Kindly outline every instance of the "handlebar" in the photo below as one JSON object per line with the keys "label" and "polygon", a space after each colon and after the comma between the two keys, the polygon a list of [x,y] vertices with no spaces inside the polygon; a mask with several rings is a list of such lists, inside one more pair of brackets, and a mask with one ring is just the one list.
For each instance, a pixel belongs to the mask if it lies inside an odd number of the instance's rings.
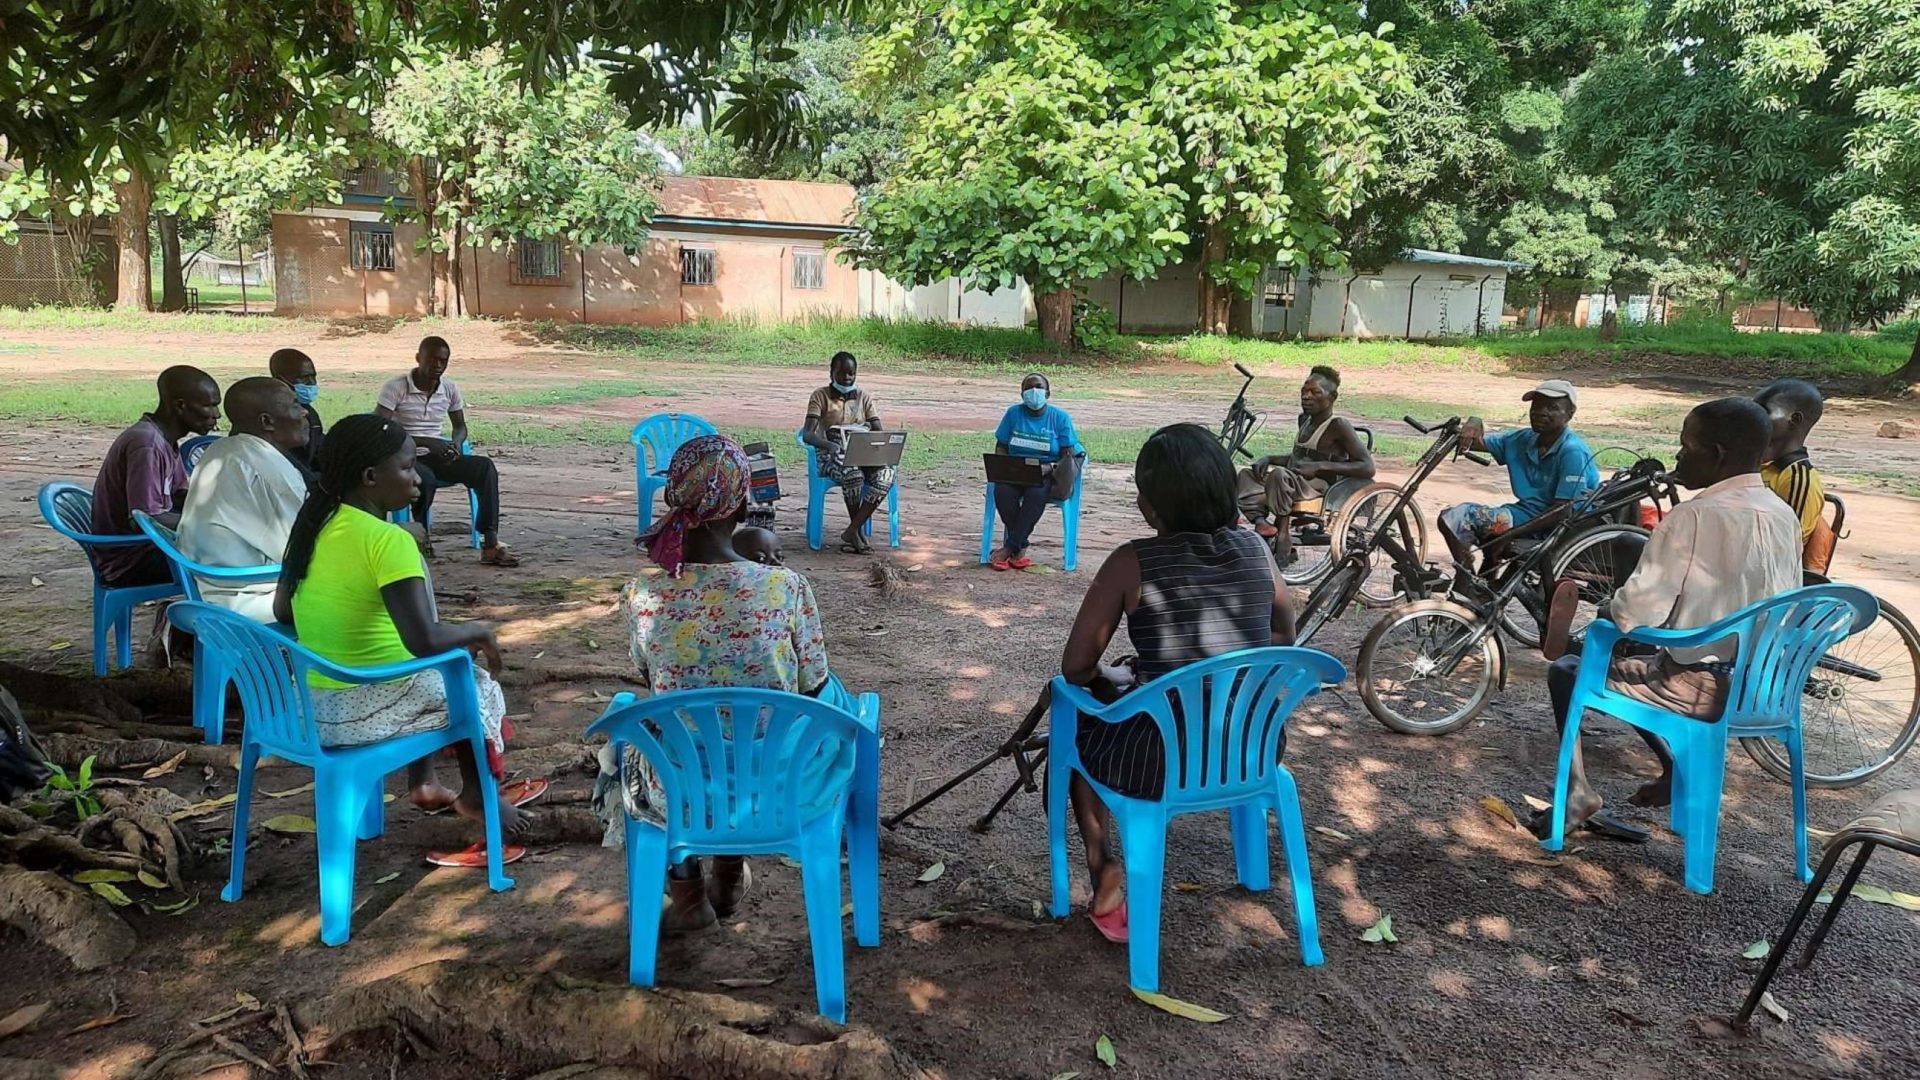
{"label": "handlebar", "polygon": [[1463,453],[1462,456],[1476,464],[1485,467],[1491,467],[1495,464],[1491,459],[1476,452],[1469,451]]}
{"label": "handlebar", "polygon": [[1254,376],[1242,363],[1236,362],[1231,366],[1250,381]]}
{"label": "handlebar", "polygon": [[1424,424],[1409,414],[1402,418],[1403,422],[1421,434],[1429,434],[1438,430],[1457,431],[1461,423],[1461,418],[1457,416],[1451,417],[1444,421],[1430,425]]}

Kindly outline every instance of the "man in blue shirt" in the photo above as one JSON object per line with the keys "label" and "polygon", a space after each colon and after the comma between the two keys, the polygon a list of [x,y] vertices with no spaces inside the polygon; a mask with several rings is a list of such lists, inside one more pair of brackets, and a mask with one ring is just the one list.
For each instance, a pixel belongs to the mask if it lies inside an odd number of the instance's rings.
{"label": "man in blue shirt", "polygon": [[1462,450],[1483,450],[1507,468],[1515,501],[1499,505],[1466,503],[1446,508],[1439,517],[1440,532],[1459,568],[1471,570],[1473,547],[1489,543],[1519,526],[1551,520],[1568,504],[1599,485],[1600,479],[1591,451],[1581,437],[1568,429],[1577,407],[1577,389],[1567,380],[1549,379],[1522,396],[1530,405],[1530,428],[1487,436],[1481,418],[1470,417],[1460,432]]}
{"label": "man in blue shirt", "polygon": [[1037,485],[993,484],[996,510],[1006,530],[1006,544],[995,551],[988,562],[993,570],[1024,569],[1032,564],[1026,553],[1031,533],[1042,516],[1055,488],[1070,489],[1073,473],[1053,476],[1058,468],[1076,468],[1075,456],[1082,452],[1070,415],[1050,402],[1050,382],[1043,374],[1031,373],[1021,381],[1021,401],[1007,409],[995,433],[996,453],[1040,461],[1048,481]]}

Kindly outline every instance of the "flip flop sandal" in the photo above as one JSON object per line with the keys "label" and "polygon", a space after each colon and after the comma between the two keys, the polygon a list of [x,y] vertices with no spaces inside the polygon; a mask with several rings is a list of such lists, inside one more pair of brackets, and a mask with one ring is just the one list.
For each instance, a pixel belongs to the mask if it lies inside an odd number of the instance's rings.
{"label": "flip flop sandal", "polygon": [[1012,559],[1007,562],[1007,566],[1013,570],[1025,570],[1033,565],[1033,559],[1023,556],[1019,558]]}
{"label": "flip flop sandal", "polygon": [[1128,905],[1123,901],[1122,905],[1104,915],[1094,915],[1090,909],[1087,916],[1099,933],[1109,942],[1117,944],[1126,944],[1129,940]]}
{"label": "flip flop sandal", "polygon": [[[436,866],[462,868],[485,868],[487,864],[487,854],[484,843],[476,843],[466,848],[451,852],[430,851],[425,858],[428,863]],[[518,861],[526,854],[527,848],[519,844],[507,844],[502,849],[502,865]]]}
{"label": "flip flop sandal", "polygon": [[513,554],[503,545],[498,545],[492,548],[484,549],[481,558],[482,565],[504,568],[513,568],[521,565],[521,560]]}
{"label": "flip flop sandal", "polygon": [[989,563],[990,569],[997,572],[1004,572],[1013,569],[1012,563],[1008,560],[1003,558],[994,560]]}
{"label": "flip flop sandal", "polygon": [[[1629,823],[1603,808],[1591,817],[1575,826],[1568,831],[1586,831],[1602,838],[1624,843],[1639,844],[1648,842],[1650,835],[1649,831]],[[1537,811],[1529,821],[1529,829],[1537,837],[1544,838],[1550,823],[1550,811]]]}
{"label": "flip flop sandal", "polygon": [[[523,806],[540,798],[548,791],[551,781],[547,778],[535,778],[516,781],[501,786],[499,795],[502,801],[515,808]],[[453,809],[449,806],[434,810],[421,810],[426,816],[439,816]]]}

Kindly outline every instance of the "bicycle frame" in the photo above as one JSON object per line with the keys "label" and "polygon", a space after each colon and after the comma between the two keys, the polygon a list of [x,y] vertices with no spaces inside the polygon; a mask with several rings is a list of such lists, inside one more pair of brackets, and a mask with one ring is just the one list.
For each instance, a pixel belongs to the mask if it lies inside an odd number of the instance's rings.
{"label": "bicycle frame", "polygon": [[1234,369],[1243,376],[1244,380],[1236,397],[1230,405],[1220,431],[1220,438],[1230,457],[1235,454],[1251,459],[1251,455],[1246,449],[1246,445],[1264,420],[1262,414],[1250,410],[1246,404],[1247,392],[1255,376],[1241,364],[1235,362]]}

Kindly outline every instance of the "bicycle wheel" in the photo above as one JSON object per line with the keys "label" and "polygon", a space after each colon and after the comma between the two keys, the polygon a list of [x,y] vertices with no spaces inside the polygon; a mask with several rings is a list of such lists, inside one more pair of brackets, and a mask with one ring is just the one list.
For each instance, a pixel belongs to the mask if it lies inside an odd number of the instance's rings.
{"label": "bicycle wheel", "polygon": [[1282,577],[1290,586],[1311,587],[1328,573],[1334,560],[1331,535],[1318,525],[1318,523],[1295,532],[1289,562],[1281,568]]}
{"label": "bicycle wheel", "polygon": [[1364,569],[1357,563],[1345,562],[1312,591],[1296,616],[1296,629],[1295,644],[1304,645],[1329,621],[1352,600]]}
{"label": "bicycle wheel", "polygon": [[1427,554],[1427,531],[1423,516],[1411,503],[1389,521],[1388,512],[1398,498],[1400,488],[1388,483],[1375,483],[1362,489],[1349,498],[1338,513],[1333,526],[1333,557],[1337,559],[1352,551],[1366,551],[1365,570],[1358,593],[1359,600],[1368,607],[1388,607],[1405,598],[1405,590],[1394,585],[1398,567],[1375,540],[1382,529],[1392,530],[1387,536],[1402,546],[1416,565],[1424,566]]}
{"label": "bicycle wheel", "polygon": [[1448,672],[1442,668],[1455,643],[1480,627],[1480,615],[1446,599],[1431,599],[1403,605],[1386,614],[1365,637],[1357,658],[1357,679],[1366,708],[1389,729],[1411,735],[1443,735],[1464,727],[1483,711],[1498,684],[1503,655],[1496,636],[1489,633]]}
{"label": "bicycle wheel", "polygon": [[[1499,617],[1500,630],[1517,644],[1528,649],[1537,649],[1541,643],[1542,628],[1533,613],[1517,595],[1502,610]],[[1539,571],[1533,569],[1524,571],[1525,582],[1521,587],[1536,596],[1542,594]]]}
{"label": "bicycle wheel", "polygon": [[[1835,645],[1811,675],[1802,696],[1802,730],[1807,784],[1812,787],[1834,789],[1854,787],[1886,770],[1911,748],[1920,729],[1920,634],[1901,612],[1883,601],[1875,624]],[[1742,738],[1743,747],[1763,769],[1781,780],[1791,780],[1786,746],[1774,738]]]}
{"label": "bicycle wheel", "polygon": [[[1567,541],[1552,555],[1547,565],[1547,579],[1553,583],[1568,579],[1579,582],[1579,602],[1568,633],[1568,642],[1577,642],[1597,615],[1599,607],[1610,599],[1638,563],[1641,549],[1650,534],[1645,528],[1629,525],[1603,525],[1577,534]],[[1532,644],[1538,646],[1538,628]],[[1532,624],[1531,615],[1525,615],[1525,622]]]}

